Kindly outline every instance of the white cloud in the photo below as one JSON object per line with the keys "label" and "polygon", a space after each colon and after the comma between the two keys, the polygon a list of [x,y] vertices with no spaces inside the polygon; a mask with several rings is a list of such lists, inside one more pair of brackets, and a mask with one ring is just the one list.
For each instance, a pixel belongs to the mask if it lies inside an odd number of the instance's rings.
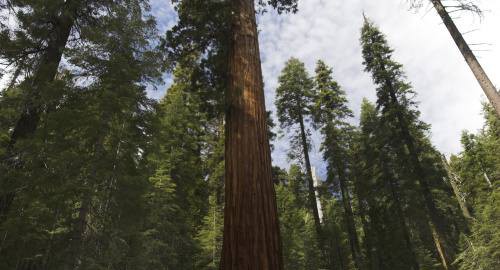
{"label": "white cloud", "polygon": [[[359,38],[363,12],[375,22],[386,35],[390,44],[395,50],[394,59],[403,64],[407,75],[417,93],[423,120],[432,125],[431,138],[440,151],[448,154],[461,152],[460,137],[462,130],[474,131],[482,127],[481,104],[485,99],[480,88],[441,21],[434,10],[428,5],[418,12],[409,10],[409,3],[405,0],[348,0],[299,0],[299,12],[295,14],[278,15],[272,11],[259,17],[260,44],[265,85],[267,108],[274,110],[274,90],[277,86],[277,79],[286,60],[293,56],[302,60],[312,74],[316,60],[322,59],[333,67],[335,79],[340,83],[346,92],[353,110],[358,116],[362,97],[375,101],[375,89],[368,74],[363,71],[361,52]],[[500,35],[496,35],[500,21],[500,1],[478,1],[485,12],[483,21],[469,14],[462,14],[456,21],[462,32],[479,29],[464,36],[471,43],[488,43],[492,46],[479,46],[490,51],[480,51],[476,53],[481,63],[494,82],[500,85]],[[177,19],[169,1],[153,0],[153,13],[157,16],[161,31],[170,28]],[[274,162],[283,167],[288,167],[286,156],[288,145],[286,138],[277,141],[273,156]],[[319,151],[319,137],[314,135],[315,144],[312,155],[312,162],[324,175],[324,166]],[[153,94],[156,98],[161,95],[161,91]]]}
{"label": "white cloud", "polygon": [[[423,120],[432,125],[431,139],[438,149],[446,154],[457,153],[461,150],[460,137],[462,130],[476,131],[482,126],[481,103],[485,99],[479,86],[435,11],[428,6],[417,12],[409,10],[409,5],[405,0],[395,1],[352,0],[348,1],[318,0],[301,0],[298,14],[278,15],[272,12],[259,17],[260,40],[264,78],[266,87],[266,104],[268,109],[274,109],[274,90],[277,85],[277,78],[286,60],[293,56],[302,60],[312,74],[317,59],[323,59],[334,68],[334,76],[347,93],[352,109],[359,114],[361,100],[364,96],[374,101],[375,89],[369,75],[363,71],[359,37],[363,11],[374,21],[387,36],[389,43],[395,50],[394,59],[403,64],[407,74],[417,93]],[[500,8],[500,1],[480,2],[482,8],[487,11],[482,22],[468,14],[461,14],[462,18],[457,20],[460,29],[464,32],[476,28],[480,29],[465,36],[470,43],[491,43],[487,52],[477,52],[481,62],[493,80],[500,77],[499,58],[500,60],[500,37],[490,35],[498,31]],[[275,163],[284,167],[289,167],[284,154],[288,147],[286,140],[280,140],[273,155]],[[317,151],[319,147],[315,147],[313,162],[318,167],[324,167]]]}

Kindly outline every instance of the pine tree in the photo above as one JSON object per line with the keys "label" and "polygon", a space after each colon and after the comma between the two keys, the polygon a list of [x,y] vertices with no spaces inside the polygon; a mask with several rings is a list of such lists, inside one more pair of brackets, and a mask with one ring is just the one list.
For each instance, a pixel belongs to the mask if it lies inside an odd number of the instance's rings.
{"label": "pine tree", "polygon": [[462,241],[463,250],[458,258],[460,265],[460,269],[487,269],[494,268],[500,261],[498,250],[500,238],[496,224],[498,224],[499,218],[500,208],[498,207],[499,189],[498,181],[495,181],[500,174],[499,158],[497,154],[500,148],[500,120],[491,106],[484,105],[485,126],[478,134],[463,133],[462,142],[464,150],[457,156],[453,156],[451,160],[451,165],[453,169],[459,176],[462,179],[461,188],[471,206],[472,213],[475,219],[472,221],[471,234]]}
{"label": "pine tree", "polygon": [[[153,156],[152,164],[157,168],[155,175],[164,175],[163,181],[170,181],[175,188],[172,197],[173,204],[162,206],[165,202],[161,201],[163,192],[161,189],[152,193],[157,196],[160,204],[150,205],[153,210],[150,218],[155,222],[148,225],[149,230],[156,230],[157,234],[150,236],[161,242],[152,253],[161,254],[159,268],[191,269],[195,267],[193,258],[199,253],[195,238],[208,210],[206,203],[208,201],[207,184],[204,180],[202,153],[204,137],[203,124],[205,120],[204,114],[200,113],[200,102],[196,94],[189,91],[191,85],[190,78],[191,68],[180,67],[175,70],[175,82],[167,91],[165,98],[160,102],[159,117],[160,122],[155,141],[157,152]],[[167,213],[156,211],[166,207],[176,207],[171,215],[166,218],[174,218],[172,227],[163,222]]]}
{"label": "pine tree", "polygon": [[380,122],[378,113],[374,105],[364,100],[362,106],[359,135],[357,135],[354,156],[356,166],[355,170],[355,186],[356,194],[359,200],[359,206],[363,211],[368,222],[363,223],[364,239],[365,247],[369,269],[420,269],[417,259],[414,244],[411,240],[409,225],[406,221],[408,215],[404,207],[407,204],[402,201],[400,184],[395,185],[399,180],[388,170],[394,165],[389,162],[388,156],[391,150],[383,148],[383,141],[388,135],[384,134],[384,130],[379,128]]}
{"label": "pine tree", "polygon": [[[41,94],[40,104],[50,105],[51,111],[39,119],[39,127],[32,137],[16,144],[23,148],[21,169],[12,167],[7,164],[3,180],[8,184],[11,177],[18,181],[6,191],[16,190],[16,197],[11,206],[15,209],[7,215],[5,225],[1,227],[2,234],[8,235],[4,243],[6,248],[0,253],[7,268],[30,269],[37,267],[55,269],[77,268],[82,269],[95,269],[102,266],[130,266],[135,261],[143,210],[142,197],[147,187],[146,155],[149,145],[149,138],[152,116],[152,102],[146,97],[145,82],[159,79],[158,55],[149,43],[155,36],[155,23],[147,13],[147,7],[141,1],[129,1],[126,5],[112,6],[113,15],[101,21],[102,31],[94,35],[93,49],[67,52],[70,59],[93,71],[91,84],[76,86],[73,71],[62,71],[51,83],[51,87]],[[22,83],[10,89],[24,94],[26,89]],[[111,55],[107,58],[92,58],[97,52]],[[24,105],[25,100],[20,99],[18,103]]]}
{"label": "pine tree", "polygon": [[[425,166],[427,162],[424,154],[427,149],[432,150],[424,134],[427,126],[418,119],[418,112],[414,108],[414,103],[409,96],[413,94],[412,88],[405,80],[401,65],[392,60],[392,51],[389,47],[382,33],[371,23],[366,19],[362,30],[361,43],[362,42],[364,63],[366,71],[371,72],[374,81],[377,86],[377,107],[380,111],[380,120],[385,129],[392,131],[392,136],[399,145],[393,145],[394,149],[399,152],[400,160],[410,168],[411,177],[415,178],[420,197],[425,207],[429,223],[428,225],[423,224],[434,239],[436,249],[445,268],[453,268],[452,264],[454,253],[454,248],[447,234],[447,230],[443,215],[439,210],[432,192],[432,188],[437,185],[431,179],[438,179],[440,172],[431,170]],[[392,143],[388,142],[388,147]]]}
{"label": "pine tree", "polygon": [[307,194],[307,190],[305,184],[305,176],[298,165],[292,164],[288,173],[284,172],[284,179],[276,185],[278,208],[280,223],[280,231],[282,235],[283,256],[285,269],[320,269],[321,262],[313,220],[306,202]]}
{"label": "pine tree", "polygon": [[323,158],[327,162],[328,178],[330,182],[338,182],[342,201],[353,261],[356,269],[363,268],[362,255],[354,219],[351,198],[348,185],[350,154],[349,146],[351,142],[353,127],[347,121],[349,117],[352,117],[352,113],[348,107],[344,91],[340,89],[340,86],[332,79],[332,70],[321,60],[316,64],[315,91],[314,122],[315,126],[319,127],[323,138],[321,149],[323,152]]}
{"label": "pine tree", "polygon": [[206,165],[206,175],[208,186],[208,208],[207,215],[203,218],[203,223],[197,235],[201,250],[202,250],[197,263],[197,268],[204,269],[219,269],[222,246],[223,218],[224,188],[224,138],[222,121],[216,120],[214,124],[214,131],[208,134],[207,144],[210,145],[204,162]]}
{"label": "pine tree", "polygon": [[306,121],[310,121],[313,114],[312,110],[314,98],[313,87],[313,81],[309,76],[303,64],[298,59],[292,58],[286,62],[279,79],[279,85],[276,91],[276,103],[278,118],[281,128],[290,131],[295,130],[291,135],[291,147],[290,156],[298,161],[301,161],[306,171],[308,192],[308,201],[315,222],[316,232],[319,238],[321,234],[321,226],[316,201],[315,190],[313,182],[311,166],[309,155],[310,149],[309,129],[306,126]]}
{"label": "pine tree", "polygon": [[[155,22],[148,13],[149,7],[147,1],[82,1],[78,0],[64,1],[57,0],[49,1],[26,1],[8,0],[2,8],[11,10],[19,24],[19,29],[3,26],[0,41],[1,45],[0,56],[7,66],[13,66],[16,71],[10,86],[16,86],[21,93],[22,101],[14,121],[9,122],[11,130],[2,161],[2,166],[11,171],[22,170],[24,150],[30,147],[30,143],[46,113],[56,111],[59,99],[65,95],[54,96],[53,88],[57,86],[56,78],[61,60],[64,56],[72,66],[70,71],[80,79],[97,79],[108,59],[104,55],[109,52],[109,41],[114,37],[115,43],[122,42],[119,38],[125,36],[117,28],[117,23],[127,12],[137,23],[137,14],[142,14],[144,20],[132,26],[131,31],[142,28],[141,37],[151,36],[150,29],[154,29]],[[7,215],[16,193],[3,188],[0,221]],[[154,74],[160,56],[149,54],[151,64],[148,72]],[[10,185],[15,181],[6,174],[1,179],[3,185]],[[148,75],[142,78],[147,80],[153,77]],[[148,54],[141,54],[140,57],[148,57]],[[133,44],[147,46],[148,44]],[[137,40],[129,40],[133,43]]]}

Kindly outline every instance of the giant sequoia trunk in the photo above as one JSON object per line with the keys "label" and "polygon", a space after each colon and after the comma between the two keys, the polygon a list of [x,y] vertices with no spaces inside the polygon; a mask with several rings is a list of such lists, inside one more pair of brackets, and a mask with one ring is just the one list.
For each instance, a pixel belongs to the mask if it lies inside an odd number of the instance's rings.
{"label": "giant sequoia trunk", "polygon": [[340,185],[342,200],[344,209],[349,240],[351,251],[353,258],[354,264],[356,269],[362,269],[363,264],[360,246],[355,224],[351,203],[346,180],[343,169],[339,165],[338,170],[339,181]]}
{"label": "giant sequoia trunk", "polygon": [[[24,87],[27,91],[27,99],[25,102],[23,110],[12,131],[7,148],[7,162],[6,167],[15,167],[18,162],[15,156],[15,145],[18,140],[27,138],[34,134],[39,123],[42,111],[44,107],[40,100],[42,93],[55,78],[63,53],[65,47],[76,19],[76,14],[79,8],[79,1],[75,0],[67,0],[62,9],[60,16],[54,15],[53,30],[47,41],[47,45],[34,72],[32,77],[28,78]],[[5,220],[15,196],[14,192],[11,191],[6,194],[1,194],[0,199],[0,224]],[[5,179],[7,186],[12,184],[13,179]]]}
{"label": "giant sequoia trunk", "polygon": [[306,175],[308,187],[308,194],[310,206],[313,213],[313,217],[314,219],[317,236],[320,241],[320,246],[322,246],[321,239],[321,227],[318,207],[316,202],[316,198],[312,172],[309,155],[309,149],[306,135],[305,130],[304,121],[302,115],[299,115],[299,122],[300,126],[301,140],[303,151],[307,176]]}
{"label": "giant sequoia trunk", "polygon": [[228,90],[226,94],[227,111],[226,120],[225,165],[225,201],[223,246],[221,264],[221,269],[248,270],[258,269],[263,270],[283,270],[283,262],[281,254],[278,218],[274,188],[272,180],[270,148],[268,138],[262,76],[254,4],[254,0],[232,0],[232,4],[229,62],[229,73]]}
{"label": "giant sequoia trunk", "polygon": [[480,64],[450,16],[443,5],[441,0],[431,0],[431,1],[448,30],[464,58],[477,80],[490,102],[494,108],[498,116],[500,116],[500,95]]}

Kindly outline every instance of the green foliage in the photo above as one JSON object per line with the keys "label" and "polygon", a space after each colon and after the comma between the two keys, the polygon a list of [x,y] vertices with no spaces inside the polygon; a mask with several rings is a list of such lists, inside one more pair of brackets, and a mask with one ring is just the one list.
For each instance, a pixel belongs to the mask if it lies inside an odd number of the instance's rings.
{"label": "green foliage", "polygon": [[283,251],[285,269],[319,269],[320,263],[320,257],[319,248],[317,245],[316,234],[314,226],[314,221],[308,207],[303,201],[307,195],[305,188],[301,189],[295,185],[300,184],[305,185],[303,175],[301,183],[297,183],[297,177],[301,175],[300,168],[296,165],[291,165],[286,182],[275,185],[277,200]]}
{"label": "green foliage", "polygon": [[[9,10],[15,24],[0,21],[0,73],[10,73],[10,82],[0,94],[0,269],[218,269],[222,246],[224,187],[224,94],[226,90],[228,36],[232,6],[230,1],[172,0],[179,17],[177,24],[160,40],[147,0],[66,1],[0,0],[1,12]],[[460,251],[454,264],[459,270],[494,269],[500,262],[499,202],[500,150],[500,121],[490,106],[485,106],[485,127],[476,134],[466,133],[462,136],[463,152],[451,159],[452,170],[461,180],[459,186],[474,217],[471,221],[464,220],[448,184],[438,153],[429,141],[429,126],[420,120],[414,91],[381,31],[367,20],[362,29],[361,42],[365,68],[372,76],[377,92],[377,104],[363,100],[359,128],[353,127],[345,93],[333,78],[333,70],[322,61],[318,61],[313,79],[308,74],[302,62],[293,58],[286,63],[279,80],[276,102],[279,127],[291,134],[291,157],[302,164],[313,130],[319,130],[322,140],[320,149],[327,166],[327,180],[317,188],[324,213],[319,240],[311,208],[311,190],[303,166],[292,164],[288,171],[273,166],[285,269],[412,269],[415,261],[420,269],[441,269],[429,225],[429,216],[424,206],[415,161],[420,163],[453,251]],[[36,131],[16,143],[13,152],[10,145],[13,129],[27,107],[39,109]],[[173,83],[159,102],[149,99],[145,89],[160,82],[163,68],[173,72]],[[296,12],[297,0],[261,0],[256,2],[260,12],[272,7],[279,12]],[[48,53],[67,22],[71,30],[68,41],[62,38],[54,56]],[[361,241],[363,265],[355,266],[353,238]],[[276,127],[268,111],[269,139],[274,140]],[[408,136],[417,150],[412,152],[408,144]],[[58,70],[53,78],[48,78],[51,70]]]}
{"label": "green foliage", "polygon": [[[2,163],[2,199],[7,194],[16,194],[5,221],[0,226],[0,231],[3,236],[1,255],[2,268],[12,268],[18,264],[21,270],[36,267],[55,269],[66,269],[71,268],[92,269],[136,267],[141,241],[141,229],[146,205],[143,198],[148,188],[148,169],[146,156],[149,152],[153,122],[153,102],[146,97],[145,84],[159,77],[159,64],[151,59],[157,59],[158,53],[150,44],[155,38],[155,23],[147,14],[147,5],[140,1],[128,1],[118,5],[107,3],[106,10],[114,14],[102,18],[97,25],[105,28],[95,31],[96,24],[88,24],[87,10],[83,8],[80,31],[96,32],[93,40],[82,32],[79,50],[72,46],[68,47],[68,61],[80,67],[78,74],[73,70],[63,70],[38,95],[37,103],[47,112],[41,115],[37,130],[33,136],[17,143],[15,148],[20,149],[19,164]],[[32,24],[32,20],[43,20],[64,6],[61,1],[43,2],[25,1],[27,14],[16,14],[25,17],[27,23],[20,26],[27,28],[20,34],[51,36],[30,27],[52,27],[51,24]],[[1,100],[3,114],[7,129],[13,126],[19,113],[20,104],[25,105],[30,80],[28,76],[19,86],[15,85],[7,90]],[[98,10],[104,2],[98,4],[91,1],[84,7]],[[82,76],[93,78],[86,84],[79,83]],[[84,50],[91,42],[94,49]],[[15,9],[20,2],[14,0]],[[13,38],[12,43],[20,41]]]}
{"label": "green foliage", "polygon": [[[310,132],[306,125],[306,121],[310,121],[312,114],[314,98],[313,86],[313,81],[309,76],[305,68],[304,64],[297,59],[292,58],[286,62],[278,81],[280,86],[276,89],[276,102],[278,120],[281,128],[291,132],[290,139],[290,148],[289,155],[291,159],[303,160],[304,156],[304,148],[301,135],[302,129],[308,135]],[[307,144],[309,144],[309,136],[306,135]]]}
{"label": "green foliage", "polygon": [[279,86],[276,90],[276,104],[278,117],[281,128],[291,128],[299,122],[312,115],[313,93],[313,82],[305,69],[304,64],[297,59],[292,58],[285,63],[285,66],[278,80]]}
{"label": "green foliage", "polygon": [[[386,238],[387,244],[376,249],[391,249],[380,253],[392,255],[388,258],[377,260],[390,265],[385,267],[401,269],[418,264],[422,267],[434,265],[440,259],[436,255],[429,223],[433,215],[432,222],[439,222],[442,235],[449,245],[445,247],[450,254],[456,250],[460,233],[464,231],[464,221],[458,209],[456,200],[451,195],[450,188],[442,180],[445,175],[439,159],[439,154],[431,144],[428,135],[429,126],[419,120],[419,113],[414,100],[415,93],[406,79],[401,65],[392,59],[392,50],[388,45],[384,35],[370,22],[365,19],[361,37],[365,70],[371,73],[373,80],[377,87],[377,107],[364,103],[361,118],[361,128],[360,145],[362,172],[357,181],[364,181],[358,184],[359,196],[365,200],[361,205],[366,205],[368,216],[373,219],[385,216],[388,220],[375,221],[371,226],[373,230],[379,231],[376,237],[388,236],[397,232],[401,234],[399,238]],[[431,213],[424,201],[429,199],[422,187],[422,176],[429,186],[431,199],[436,206],[438,213]],[[404,266],[400,265],[401,261],[398,257],[408,259]],[[393,257],[398,252],[402,255]],[[434,259],[428,257],[433,254]]]}
{"label": "green foliage", "polygon": [[500,222],[499,191],[498,179],[500,174],[500,161],[497,154],[500,149],[500,120],[491,107],[485,104],[484,108],[485,124],[482,130],[477,134],[464,133],[462,140],[464,151],[457,156],[452,157],[452,167],[462,181],[460,187],[462,191],[466,196],[466,202],[471,208],[474,218],[472,222],[471,235],[462,240],[462,252],[457,260],[461,269],[467,270],[472,269],[493,269],[500,261],[500,254],[497,249],[500,244],[500,235],[498,229],[498,223]]}

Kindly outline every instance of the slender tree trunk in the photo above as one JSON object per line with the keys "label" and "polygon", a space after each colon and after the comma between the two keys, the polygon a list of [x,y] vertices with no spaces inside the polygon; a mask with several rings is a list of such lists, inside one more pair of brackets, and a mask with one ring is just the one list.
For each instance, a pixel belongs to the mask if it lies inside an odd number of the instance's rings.
{"label": "slender tree trunk", "polygon": [[[425,171],[419,159],[419,151],[417,148],[413,137],[410,133],[408,124],[399,110],[397,110],[396,115],[397,119],[403,139],[403,142],[407,147],[413,171],[417,177],[417,179],[424,202],[431,224],[431,230],[435,230],[435,233],[431,231],[432,235],[436,238],[435,241],[440,243],[438,246],[436,243],[436,250],[442,259],[444,269],[453,269],[450,262],[453,262],[453,257],[452,252],[448,245],[445,235],[445,229],[432,195]],[[391,81],[387,78],[386,83],[389,88],[391,101],[394,106],[399,107],[399,102],[396,96],[394,87]]]}
{"label": "slender tree trunk", "polygon": [[[7,146],[6,157],[6,167],[12,167],[19,163],[15,158],[15,145],[19,139],[24,139],[34,134],[38,125],[43,108],[40,100],[42,91],[44,91],[48,84],[53,81],[57,72],[63,53],[65,47],[68,41],[70,33],[76,19],[76,13],[79,7],[79,2],[75,0],[67,0],[59,17],[56,16],[54,28],[48,40],[47,46],[34,73],[33,77],[29,79],[30,84],[26,85],[28,92],[24,107],[20,117],[16,123]],[[4,222],[15,197],[15,191],[10,191],[0,195],[0,225]],[[15,179],[6,179],[7,185]]]}
{"label": "slender tree trunk", "polygon": [[230,270],[282,270],[283,266],[275,192],[272,180],[271,159],[267,130],[267,119],[265,106],[255,11],[253,0],[232,0],[230,48],[228,65],[229,71],[228,90],[226,94],[226,104],[227,108],[226,121],[225,162],[225,206],[223,246],[221,262],[221,269]]}
{"label": "slender tree trunk", "polygon": [[443,165],[446,171],[455,196],[457,200],[462,211],[463,216],[467,219],[469,219],[469,220],[473,218],[467,206],[467,204],[464,198],[462,198],[458,184],[459,181],[458,181],[457,177],[452,171],[444,155],[441,155]]}
{"label": "slender tree trunk", "polygon": [[349,193],[344,172],[342,168],[338,167],[337,169],[339,178],[342,200],[345,213],[346,221],[347,228],[349,237],[349,241],[354,263],[356,269],[361,269],[363,264],[361,255],[361,251],[358,237],[355,225],[354,217],[351,204]]}
{"label": "slender tree trunk", "polygon": [[321,245],[321,226],[320,222],[319,213],[316,201],[315,191],[313,178],[309,155],[309,149],[306,136],[304,122],[302,115],[299,115],[299,120],[301,136],[301,140],[303,151],[307,176],[308,192],[309,201],[311,209],[313,213],[313,217],[314,219],[317,236],[320,241],[320,247]]}
{"label": "slender tree trunk", "polygon": [[494,108],[498,116],[500,116],[500,94],[495,87],[480,64],[472,51],[460,32],[452,19],[449,15],[444,6],[441,0],[431,0],[431,1],[457,46],[487,97],[491,104]]}

